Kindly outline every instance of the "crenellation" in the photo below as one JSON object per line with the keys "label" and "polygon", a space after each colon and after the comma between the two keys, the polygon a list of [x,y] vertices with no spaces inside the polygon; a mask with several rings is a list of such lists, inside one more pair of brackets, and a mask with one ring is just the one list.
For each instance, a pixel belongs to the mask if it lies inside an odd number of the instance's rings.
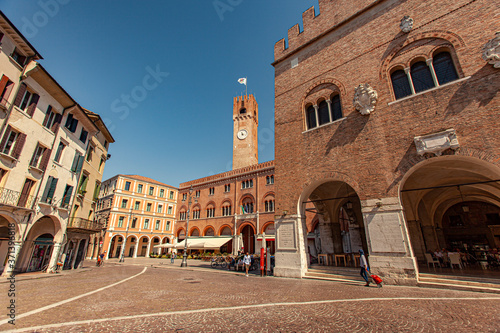
{"label": "crenellation", "polygon": [[288,56],[306,44],[328,32],[337,28],[341,25],[369,9],[369,8],[383,1],[381,0],[359,0],[355,1],[349,0],[319,0],[319,12],[316,16],[314,5],[302,13],[303,28],[302,32],[298,23],[288,30],[288,36],[287,40],[283,39],[279,40],[275,45],[274,49],[275,63]]}

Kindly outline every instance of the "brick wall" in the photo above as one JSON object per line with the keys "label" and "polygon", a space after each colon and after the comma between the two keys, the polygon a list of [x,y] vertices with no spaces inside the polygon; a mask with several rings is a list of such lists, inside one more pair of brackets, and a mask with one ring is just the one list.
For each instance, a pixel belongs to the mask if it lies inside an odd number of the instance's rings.
{"label": "brick wall", "polygon": [[[312,8],[304,13],[304,31],[298,35],[295,27],[289,32],[289,49],[282,48],[283,41],[278,42],[275,48],[275,74],[276,170],[277,214],[284,210],[295,213],[298,198],[308,184],[331,175],[348,183],[354,188],[361,199],[398,196],[398,187],[405,172],[414,164],[426,158],[417,156],[413,137],[455,128],[461,147],[457,152],[448,151],[444,153],[478,157],[499,165],[500,141],[498,126],[500,71],[481,59],[481,50],[484,44],[493,37],[498,27],[498,5],[493,1],[480,0],[434,1],[364,1],[357,9],[350,6],[338,6],[341,2],[320,0],[321,14],[315,18]],[[460,79],[448,85],[402,100],[395,101],[390,80],[390,70],[400,63],[408,65],[417,57],[426,57],[439,47],[447,47],[453,57]],[[319,94],[333,85],[340,94],[344,119],[306,132],[304,113],[305,102],[311,94]],[[379,93],[375,112],[368,116],[362,115],[353,108],[354,87],[367,82]],[[405,14],[415,19],[413,29],[407,34],[400,31],[399,24]],[[298,57],[299,65],[291,69],[290,60]]]}

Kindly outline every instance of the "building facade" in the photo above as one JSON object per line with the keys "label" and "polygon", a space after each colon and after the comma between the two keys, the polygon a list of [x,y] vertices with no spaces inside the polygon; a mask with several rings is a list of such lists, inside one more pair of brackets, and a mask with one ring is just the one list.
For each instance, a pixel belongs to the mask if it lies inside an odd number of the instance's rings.
{"label": "building facade", "polygon": [[275,45],[275,147],[277,230],[276,276],[302,277],[308,271],[309,253],[337,254],[356,253],[360,248],[369,254],[370,267],[390,283],[415,283],[418,276],[418,263],[425,264],[424,252],[440,248],[483,251],[500,245],[500,135],[498,121],[500,79],[498,20],[498,5],[492,1],[434,1],[430,10],[426,1],[368,0],[354,2],[345,0],[319,0],[319,16],[313,7],[303,12],[303,32],[297,24],[288,31],[288,42],[281,40]]}
{"label": "building facade", "polygon": [[259,253],[261,247],[269,247],[274,254],[274,205],[275,201],[274,186],[274,160],[258,164],[258,104],[253,95],[234,97],[233,106],[233,170],[223,173],[198,179],[180,184],[179,192],[177,220],[175,228],[176,242],[182,241],[188,232],[188,237],[204,239],[217,239],[221,241],[221,246],[209,250],[218,250],[222,253],[235,253],[242,251],[253,253]]}
{"label": "building facade", "polygon": [[[64,252],[63,248],[68,244],[67,229],[76,189],[81,173],[81,169],[88,143],[97,134],[99,129],[86,113],[43,67],[36,60],[42,59],[5,16],[0,11],[0,37],[2,42],[0,56],[0,72],[2,76],[0,83],[2,102],[3,122],[0,131],[0,254],[3,274],[7,275],[13,272],[41,271],[54,269]],[[74,267],[78,266],[73,256],[68,266]]]}
{"label": "building facade", "polygon": [[135,175],[118,175],[102,182],[99,192],[96,214],[96,220],[106,226],[102,246],[91,254],[94,258],[99,254],[106,250],[106,258],[131,257],[148,257],[153,253],[158,255],[166,251],[155,247],[156,245],[172,243],[176,210],[177,210],[178,189],[146,177]]}

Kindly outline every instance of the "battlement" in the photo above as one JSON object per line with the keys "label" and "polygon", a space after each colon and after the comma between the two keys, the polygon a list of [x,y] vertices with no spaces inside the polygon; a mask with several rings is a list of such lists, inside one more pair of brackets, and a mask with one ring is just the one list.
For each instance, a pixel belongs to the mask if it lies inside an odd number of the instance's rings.
{"label": "battlement", "polygon": [[[249,115],[254,116],[258,120],[258,104],[253,94],[248,95],[235,97],[234,96],[233,107],[233,117],[237,117],[243,115]],[[240,112],[244,109],[244,113]]]}
{"label": "battlement", "polygon": [[300,25],[296,24],[288,30],[288,44],[284,37],[276,43],[274,49],[274,55],[275,63],[281,60],[309,42],[341,25],[376,4],[385,0],[319,0],[319,13],[316,15],[314,6],[306,10],[302,15],[303,27],[303,31],[300,31]]}

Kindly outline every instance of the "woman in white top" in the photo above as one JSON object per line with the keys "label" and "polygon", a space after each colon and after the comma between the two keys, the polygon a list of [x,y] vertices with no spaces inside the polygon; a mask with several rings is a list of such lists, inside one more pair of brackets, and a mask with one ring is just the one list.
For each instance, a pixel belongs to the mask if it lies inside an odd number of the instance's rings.
{"label": "woman in white top", "polygon": [[248,277],[248,273],[251,262],[251,258],[248,252],[247,252],[243,259],[243,264],[244,262],[246,272],[246,276]]}

